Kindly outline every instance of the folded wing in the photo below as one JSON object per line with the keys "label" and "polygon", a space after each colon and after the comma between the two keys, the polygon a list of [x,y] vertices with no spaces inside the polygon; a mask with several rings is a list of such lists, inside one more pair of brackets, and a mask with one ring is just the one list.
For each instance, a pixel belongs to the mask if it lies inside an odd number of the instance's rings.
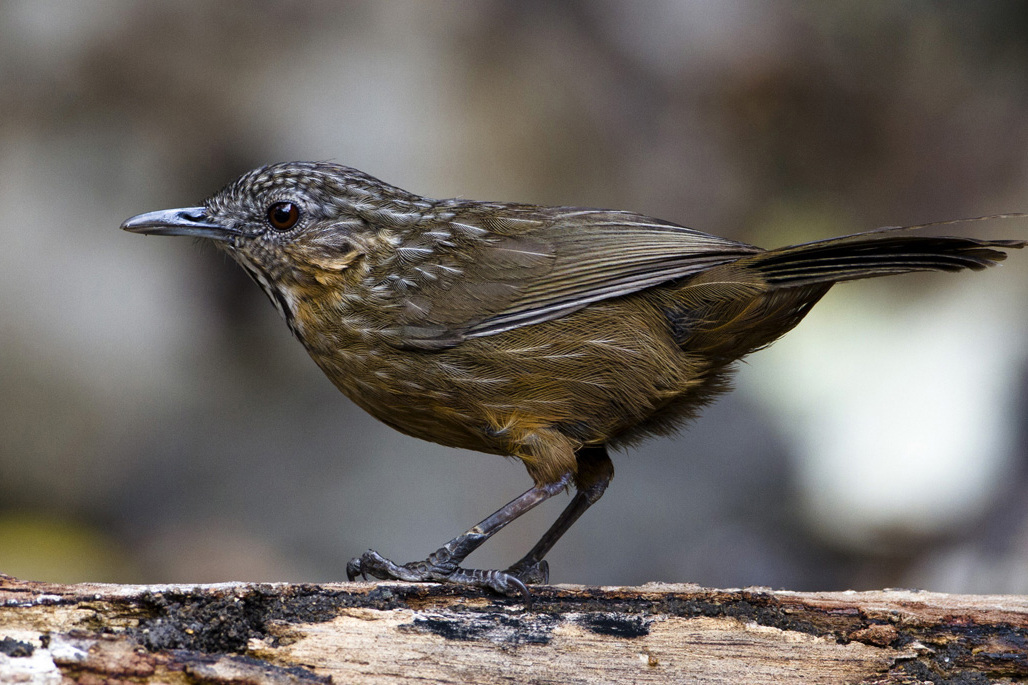
{"label": "folded wing", "polygon": [[493,205],[471,204],[455,212],[447,223],[436,222],[406,242],[385,270],[379,286],[392,288],[393,318],[390,328],[396,332],[396,344],[404,347],[439,350],[469,338],[482,337],[562,317],[594,302],[626,295],[764,251],[759,248],[632,213],[578,208],[505,207],[504,213],[490,211]]}

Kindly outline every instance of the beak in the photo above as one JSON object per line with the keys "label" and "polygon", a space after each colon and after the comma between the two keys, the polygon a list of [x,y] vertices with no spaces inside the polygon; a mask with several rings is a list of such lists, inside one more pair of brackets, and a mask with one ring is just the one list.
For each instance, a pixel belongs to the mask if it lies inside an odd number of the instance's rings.
{"label": "beak", "polygon": [[239,231],[208,221],[204,207],[189,207],[184,208],[154,211],[132,217],[121,224],[121,229],[135,233],[157,235],[180,235],[222,241],[229,241],[235,236],[240,235]]}

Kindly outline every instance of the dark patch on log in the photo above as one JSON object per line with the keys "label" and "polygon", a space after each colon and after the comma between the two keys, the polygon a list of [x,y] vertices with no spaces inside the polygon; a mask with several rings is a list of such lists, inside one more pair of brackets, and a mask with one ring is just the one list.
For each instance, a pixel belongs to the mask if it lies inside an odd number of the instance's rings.
{"label": "dark patch on log", "polygon": [[146,615],[131,632],[150,651],[169,649],[186,649],[210,653],[237,653],[245,651],[249,639],[267,637],[267,624],[272,621],[291,623],[315,623],[331,620],[343,606],[366,606],[369,598],[375,607],[390,608],[388,601],[375,601],[371,594],[363,595],[338,591],[329,591],[314,585],[298,585],[285,588],[267,585],[256,585],[246,589],[235,588],[224,591],[208,591],[197,593],[179,590],[145,594],[139,598],[138,605]]}
{"label": "dark patch on log", "polygon": [[32,644],[7,637],[2,638],[4,639],[0,639],[0,652],[11,657],[27,657],[32,655],[35,649]]}
{"label": "dark patch on log", "polygon": [[[929,663],[918,660],[903,664],[899,671],[910,679],[898,682],[921,683],[931,683],[935,685],[992,685],[996,681],[980,671],[974,670],[942,670]],[[894,680],[886,682],[897,682]]]}
{"label": "dark patch on log", "polygon": [[624,616],[612,613],[600,613],[581,617],[575,623],[596,634],[628,639],[642,637],[649,634],[652,619],[646,619],[640,616]]}
{"label": "dark patch on log", "polygon": [[1028,628],[1011,626],[1003,624],[985,626],[953,619],[942,626],[937,625],[922,631],[919,638],[921,642],[932,647],[934,652],[932,662],[944,669],[948,665],[973,669],[980,672],[986,672],[993,676],[1025,678],[1028,674]]}
{"label": "dark patch on log", "polygon": [[466,641],[485,641],[512,645],[531,644],[548,644],[552,638],[552,630],[559,622],[556,617],[545,615],[512,616],[498,613],[483,613],[449,612],[445,614],[416,617],[413,622],[400,627],[403,631],[431,633],[449,640]]}

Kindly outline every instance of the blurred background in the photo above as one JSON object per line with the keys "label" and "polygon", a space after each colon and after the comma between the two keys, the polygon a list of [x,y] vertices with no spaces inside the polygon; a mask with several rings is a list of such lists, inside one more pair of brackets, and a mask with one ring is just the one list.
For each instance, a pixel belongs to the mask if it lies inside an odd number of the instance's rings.
{"label": "blurred background", "polygon": [[[121,220],[144,211],[195,204],[253,166],[292,159],[336,160],[423,195],[628,209],[768,247],[893,225],[1028,209],[1028,10],[1022,2],[647,1],[270,2],[5,0],[0,12],[0,307],[0,572],[37,580],[150,582],[343,580],[346,560],[370,547],[401,562],[420,558],[530,486],[520,463],[411,440],[368,418],[328,383],[245,273],[216,251],[182,239],[144,238],[117,230]],[[675,439],[654,440],[616,455],[612,488],[551,553],[552,581],[603,584],[692,581],[712,586],[763,585],[801,590],[915,587],[954,592],[1028,592],[1028,255],[1015,253],[1005,265],[979,274],[908,276],[839,286],[788,337],[742,364],[736,388]],[[560,496],[499,535],[468,561],[503,567],[521,556],[568,501]],[[938,231],[1009,238],[1028,235],[1028,223],[1013,220],[942,227]]]}

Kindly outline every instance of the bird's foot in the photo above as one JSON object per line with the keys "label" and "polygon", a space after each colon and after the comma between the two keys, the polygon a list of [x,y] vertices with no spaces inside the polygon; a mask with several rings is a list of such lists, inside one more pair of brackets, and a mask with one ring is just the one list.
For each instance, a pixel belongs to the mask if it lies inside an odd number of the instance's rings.
{"label": "bird's foot", "polygon": [[427,559],[400,565],[393,562],[374,551],[370,550],[347,563],[347,576],[350,581],[355,580],[359,574],[365,581],[369,575],[384,580],[397,580],[407,582],[438,582],[491,590],[499,594],[510,596],[521,594],[527,608],[531,604],[531,595],[524,582],[515,572],[507,571],[462,568],[443,548],[439,550]]}

